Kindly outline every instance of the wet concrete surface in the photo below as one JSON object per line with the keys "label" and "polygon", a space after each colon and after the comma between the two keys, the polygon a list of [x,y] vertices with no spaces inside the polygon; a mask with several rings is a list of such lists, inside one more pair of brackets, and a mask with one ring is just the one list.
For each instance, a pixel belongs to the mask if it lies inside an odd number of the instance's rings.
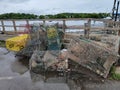
{"label": "wet concrete surface", "polygon": [[12,52],[11,52],[7,54],[4,54],[8,51],[4,48],[0,48],[0,90],[70,90],[69,86],[74,88],[71,89],[74,90],[120,90],[120,81],[105,80],[105,82],[101,82],[82,80],[82,82],[78,86],[74,83],[72,82],[68,84],[60,82],[60,83],[55,82],[54,83],[55,79],[49,79],[48,82],[43,82],[42,80],[40,81],[33,82],[31,79],[28,67],[29,67],[28,65],[28,61],[23,62],[21,62],[25,60],[19,60],[14,57],[14,53]]}
{"label": "wet concrete surface", "polygon": [[7,52],[8,51],[4,48],[0,48],[0,90],[69,90],[69,86],[68,88],[67,84],[63,83],[45,83],[42,81],[36,82],[32,82],[31,77],[30,79],[30,74],[28,68],[27,64],[26,66],[21,63],[23,62],[21,62],[17,59],[14,57],[14,53],[11,52],[7,54],[3,54]]}

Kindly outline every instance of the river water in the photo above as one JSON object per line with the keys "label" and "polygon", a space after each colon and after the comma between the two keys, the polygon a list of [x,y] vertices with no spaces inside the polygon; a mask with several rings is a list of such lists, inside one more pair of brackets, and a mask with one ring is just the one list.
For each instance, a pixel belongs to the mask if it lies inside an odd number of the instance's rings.
{"label": "river water", "polygon": [[[88,22],[86,20],[82,20],[80,21],[66,21],[66,25],[68,26],[75,25],[85,25],[83,24]],[[102,26],[103,28],[104,24],[105,23],[98,21],[94,22],[93,20],[91,23],[92,27],[101,27]],[[27,24],[25,21],[15,21],[17,26],[23,26]],[[63,22],[61,21],[46,21],[46,24],[55,24],[56,23],[63,24]],[[4,25],[8,25],[13,26],[13,22],[11,21],[3,21],[4,23]],[[35,24],[44,23],[42,21],[29,21],[29,24]],[[14,29],[14,27],[5,27],[5,30],[8,31],[13,31]],[[26,28],[24,27],[17,27],[18,32],[19,30],[23,30]],[[0,26],[0,30],[2,31],[4,29]],[[1,25],[3,25],[1,23],[0,21],[0,25]],[[75,30],[74,29],[74,31],[75,31]]]}

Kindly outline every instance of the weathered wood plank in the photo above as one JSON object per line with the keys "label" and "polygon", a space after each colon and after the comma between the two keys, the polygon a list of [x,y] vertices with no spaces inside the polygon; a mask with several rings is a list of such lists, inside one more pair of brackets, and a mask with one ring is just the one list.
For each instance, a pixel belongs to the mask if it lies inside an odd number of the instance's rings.
{"label": "weathered wood plank", "polygon": [[[63,29],[64,32],[66,29],[85,29],[83,30],[89,29],[89,31],[100,30],[116,30],[114,31],[120,30],[120,22],[115,22],[111,20],[103,19],[97,19],[93,18],[95,19],[91,18],[71,18],[69,19],[7,19],[9,20],[0,19],[1,23],[0,27],[3,29],[0,29],[4,31],[2,32],[6,32],[6,27],[13,27],[14,28],[13,32],[14,30],[16,32],[18,27],[23,27],[25,26],[18,25],[17,26],[16,21],[26,21],[26,24],[29,24],[30,21],[43,21],[43,23],[46,23],[46,21],[62,21],[63,23],[64,24],[59,24],[59,26],[58,24],[59,28]],[[87,21],[88,25],[86,26],[83,25],[85,24],[81,25],[71,25],[69,26],[65,24],[66,21]],[[92,26],[91,22],[97,22],[96,21],[101,22],[106,25],[102,27],[103,26],[99,27],[98,26],[94,27]],[[13,23],[13,25],[7,25],[3,23],[5,21],[12,21]]]}

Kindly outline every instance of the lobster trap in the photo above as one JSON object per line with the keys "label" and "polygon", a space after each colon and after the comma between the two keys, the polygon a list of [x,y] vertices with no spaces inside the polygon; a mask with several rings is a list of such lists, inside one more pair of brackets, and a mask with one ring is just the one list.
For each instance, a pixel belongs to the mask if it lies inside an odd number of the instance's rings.
{"label": "lobster trap", "polygon": [[[86,75],[91,75],[89,74],[94,73],[98,75],[99,76],[106,78],[108,76],[111,66],[118,60],[117,53],[110,49],[105,47],[101,46],[93,41],[86,39],[80,38],[82,39],[76,38],[73,39],[73,41],[72,39],[68,48],[69,55],[68,56],[69,59],[78,64],[79,67],[75,69],[78,70],[78,69],[81,70],[81,74],[83,72],[85,72],[84,69],[88,70],[86,72]],[[84,68],[83,70],[83,71],[79,68],[80,67]]]}
{"label": "lobster trap", "polygon": [[34,24],[30,26],[32,27],[31,28],[29,32],[29,37],[31,37],[27,40],[25,48],[24,48],[15,55],[20,56],[26,56],[31,57],[31,56],[35,50],[41,51],[52,50],[60,50],[61,48],[61,39],[62,39],[60,35],[60,33],[62,36],[63,34],[64,33],[61,34],[61,32],[63,31],[61,31],[57,28],[57,24],[50,25],[46,25],[42,24],[43,25],[38,24]]}

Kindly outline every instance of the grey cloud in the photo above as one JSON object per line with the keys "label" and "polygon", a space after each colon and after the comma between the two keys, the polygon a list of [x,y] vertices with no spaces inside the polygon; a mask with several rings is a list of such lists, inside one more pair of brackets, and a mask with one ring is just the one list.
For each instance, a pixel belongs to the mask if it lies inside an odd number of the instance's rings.
{"label": "grey cloud", "polygon": [[11,3],[21,3],[31,1],[29,0],[0,0],[0,2]]}
{"label": "grey cloud", "polygon": [[109,2],[106,0],[75,0],[77,1],[73,0],[65,0],[67,1],[63,0],[0,0],[0,9],[1,7],[0,13],[18,12],[21,13],[23,12],[24,13],[42,14],[52,14],[66,12],[84,12],[82,13],[86,12],[90,13],[95,12],[110,12],[112,9],[113,4],[113,0],[109,0]]}

